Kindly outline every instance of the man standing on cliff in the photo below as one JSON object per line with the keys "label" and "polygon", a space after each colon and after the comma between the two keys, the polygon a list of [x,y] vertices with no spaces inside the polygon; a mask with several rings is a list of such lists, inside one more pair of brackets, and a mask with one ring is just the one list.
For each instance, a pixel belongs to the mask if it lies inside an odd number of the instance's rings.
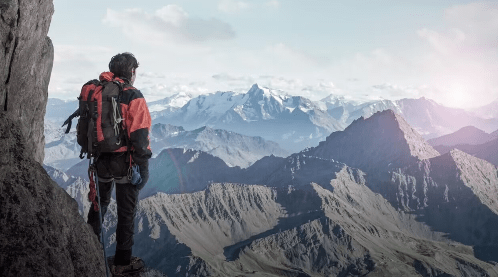
{"label": "man standing on cliff", "polygon": [[[122,127],[125,131],[125,138],[127,142],[124,146],[110,152],[102,152],[95,159],[95,165],[98,177],[98,185],[100,197],[100,206],[102,214],[102,221],[109,205],[114,184],[116,184],[116,197],[118,221],[116,231],[116,250],[113,264],[110,265],[112,274],[126,276],[126,272],[132,272],[143,267],[143,261],[136,257],[132,257],[132,251],[134,231],[134,224],[139,192],[145,185],[149,177],[148,166],[148,160],[152,155],[149,142],[149,132],[151,125],[151,117],[145,100],[141,92],[133,87],[136,76],[136,71],[139,65],[135,57],[130,53],[122,53],[112,57],[109,66],[109,72],[105,72],[100,75],[99,82],[104,84],[117,83],[121,88],[118,103]],[[99,212],[91,208],[88,214],[88,222],[98,237],[101,232],[101,224],[99,220]],[[141,182],[133,184],[130,177],[131,164],[138,165],[141,178]],[[102,122],[103,133],[107,132]]]}

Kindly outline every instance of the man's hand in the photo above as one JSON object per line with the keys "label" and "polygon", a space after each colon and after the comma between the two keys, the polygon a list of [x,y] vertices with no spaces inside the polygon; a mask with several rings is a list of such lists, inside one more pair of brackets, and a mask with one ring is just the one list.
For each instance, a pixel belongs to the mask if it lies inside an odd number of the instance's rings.
{"label": "man's hand", "polygon": [[145,161],[145,162],[139,165],[140,176],[141,176],[142,181],[141,183],[136,185],[137,189],[137,190],[141,190],[146,184],[149,178],[148,160]]}

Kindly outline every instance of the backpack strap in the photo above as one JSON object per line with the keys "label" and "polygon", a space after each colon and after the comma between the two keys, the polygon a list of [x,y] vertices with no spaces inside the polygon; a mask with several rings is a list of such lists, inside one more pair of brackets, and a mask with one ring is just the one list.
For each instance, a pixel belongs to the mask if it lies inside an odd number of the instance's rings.
{"label": "backpack strap", "polygon": [[[130,174],[130,170],[132,166],[131,146],[130,140],[128,136],[127,128],[123,128],[123,125],[121,121],[120,126],[123,130],[123,131],[125,142],[127,149],[127,156],[129,160],[129,162],[128,179],[131,180]],[[119,88],[120,90],[117,101],[118,105],[120,105],[123,92],[125,88],[125,86],[129,86],[128,84],[119,82],[120,81],[114,81]],[[121,119],[122,117],[122,113],[120,109],[119,110],[119,115]]]}
{"label": "backpack strap", "polygon": [[[88,146],[87,154],[87,158],[90,159],[90,157],[94,154],[93,151],[93,134],[94,130],[96,127],[96,118],[94,118],[96,112],[91,100],[95,91],[95,89],[93,89],[89,92],[88,97],[86,103],[87,101],[87,106],[89,110],[89,116],[88,114],[89,122],[87,137],[88,141],[87,148]],[[81,155],[84,153],[80,153],[80,157],[81,159]]]}
{"label": "backpack strap", "polygon": [[65,127],[63,126],[68,125],[66,130],[65,133],[66,134],[68,134],[70,131],[72,124],[72,119],[80,116],[80,112],[79,107],[73,114],[68,117],[61,127]]}

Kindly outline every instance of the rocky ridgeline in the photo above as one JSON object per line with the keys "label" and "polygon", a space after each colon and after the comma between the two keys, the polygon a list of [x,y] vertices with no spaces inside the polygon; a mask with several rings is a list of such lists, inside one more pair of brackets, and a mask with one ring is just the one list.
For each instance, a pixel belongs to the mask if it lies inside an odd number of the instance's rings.
{"label": "rocky ridgeline", "polygon": [[[342,165],[328,185],[310,184],[305,188],[271,188],[257,185],[213,184],[202,191],[183,194],[169,194],[159,193],[140,201],[136,226],[137,231],[135,252],[156,268],[169,275],[218,276],[258,275],[271,276],[356,276],[365,274],[376,276],[496,276],[498,272],[493,265],[476,259],[472,248],[448,239],[443,234],[432,231],[430,226],[416,220],[416,216],[396,209],[382,196],[371,191],[366,184],[365,172]],[[111,205],[111,212],[105,220],[111,224],[106,226],[108,240],[112,248],[116,221],[115,206]]]}
{"label": "rocky ridgeline", "polygon": [[399,208],[419,215],[420,220],[426,223],[436,231],[447,233],[449,238],[468,245],[474,245],[475,255],[483,260],[498,260],[498,232],[495,227],[498,223],[498,203],[495,196],[498,189],[498,171],[495,166],[483,160],[474,157],[458,150],[452,150],[451,152],[438,157],[422,161],[415,165],[392,173],[391,180],[383,180],[384,186],[391,187],[391,193],[386,189],[382,194],[394,205]]}
{"label": "rocky ridgeline", "polygon": [[52,1],[9,0],[0,2],[0,41],[3,48],[0,52],[0,138],[0,206],[0,276],[105,276],[105,269],[101,247],[96,236],[79,214],[77,203],[49,177],[41,165],[44,157],[43,121],[47,102],[47,92],[53,61],[53,46],[47,34],[54,9]]}

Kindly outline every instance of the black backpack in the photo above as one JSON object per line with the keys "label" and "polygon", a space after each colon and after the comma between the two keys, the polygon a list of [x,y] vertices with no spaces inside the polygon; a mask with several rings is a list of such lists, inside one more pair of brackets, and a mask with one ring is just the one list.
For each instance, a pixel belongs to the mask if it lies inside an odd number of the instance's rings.
{"label": "black backpack", "polygon": [[128,137],[122,123],[121,100],[124,84],[117,81],[110,82],[105,81],[92,80],[83,85],[79,98],[79,108],[64,122],[63,126],[68,124],[66,132],[67,134],[71,127],[71,120],[75,117],[79,116],[77,127],[77,142],[81,147],[80,158],[83,159],[85,154],[88,159],[98,157],[100,153],[113,152],[128,145]]}

